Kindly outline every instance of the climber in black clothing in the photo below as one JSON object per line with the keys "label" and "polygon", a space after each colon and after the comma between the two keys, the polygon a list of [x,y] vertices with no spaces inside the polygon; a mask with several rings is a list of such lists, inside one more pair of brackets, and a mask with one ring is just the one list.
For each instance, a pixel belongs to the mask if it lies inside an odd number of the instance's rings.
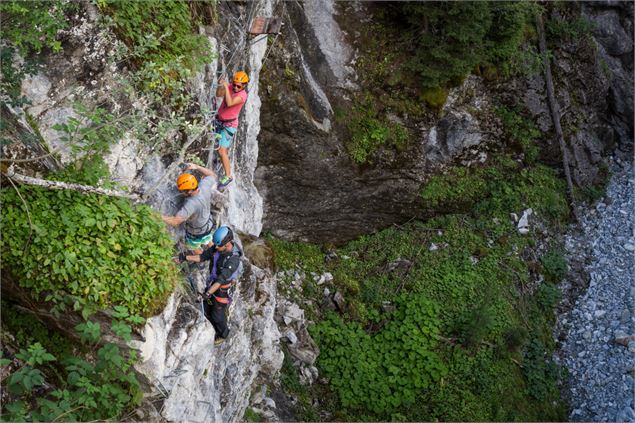
{"label": "climber in black clothing", "polygon": [[205,250],[202,254],[186,256],[183,252],[179,257],[181,261],[200,262],[210,260],[210,273],[205,291],[204,311],[206,316],[214,326],[216,332],[215,345],[222,343],[229,333],[225,313],[227,307],[231,302],[229,291],[242,272],[241,251],[233,242],[233,232],[226,226],[221,226],[214,233],[212,239],[215,247]]}

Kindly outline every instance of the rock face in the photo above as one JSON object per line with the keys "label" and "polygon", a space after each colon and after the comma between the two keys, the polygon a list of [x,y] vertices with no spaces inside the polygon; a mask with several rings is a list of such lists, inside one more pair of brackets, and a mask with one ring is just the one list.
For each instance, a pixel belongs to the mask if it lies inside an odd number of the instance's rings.
{"label": "rock face", "polygon": [[633,125],[633,93],[634,89],[633,74],[634,53],[633,48],[633,13],[634,7],[632,2],[590,2],[583,7],[584,14],[594,23],[593,33],[598,45],[600,64],[604,69],[610,71],[610,85],[608,93],[608,101],[610,109],[610,122],[617,132],[619,142],[625,148],[632,144],[634,132]]}
{"label": "rock face", "polygon": [[[145,342],[135,342],[134,346],[141,350],[141,359],[137,366],[138,370],[148,378],[153,390],[147,395],[163,397],[162,416],[168,421],[217,422],[240,422],[251,394],[251,388],[254,383],[268,381],[282,366],[283,356],[279,346],[280,333],[273,319],[276,301],[276,285],[271,273],[247,264],[245,273],[240,280],[228,312],[230,336],[222,345],[214,346],[214,329],[202,313],[200,305],[183,293],[173,294],[162,314],[148,320],[143,333]],[[202,274],[196,274],[191,281],[200,290],[204,280]]]}
{"label": "rock face", "polygon": [[[146,378],[147,400],[161,400],[160,417],[168,421],[233,422],[240,421],[255,384],[259,386],[276,374],[282,365],[283,355],[278,345],[280,336],[274,317],[276,305],[276,283],[270,272],[271,253],[263,250],[261,241],[249,236],[246,257],[253,256],[260,267],[245,262],[245,272],[234,295],[234,301],[229,310],[230,337],[222,346],[214,347],[214,329],[201,312],[200,307],[189,288],[183,288],[172,294],[161,315],[149,319],[143,331],[143,339],[132,342],[142,353],[136,370]],[[128,99],[113,98],[111,92],[115,80],[127,71],[109,63],[116,42],[110,33],[100,30],[96,22],[97,10],[86,2],[86,10],[77,17],[78,22],[65,35],[63,53],[44,57],[46,65],[41,72],[24,80],[21,91],[30,101],[27,113],[37,122],[43,139],[53,149],[61,147],[63,162],[70,159],[53,125],[75,116],[72,104],[74,100],[103,101],[115,111],[125,107],[137,107],[143,112],[143,101],[131,106]],[[234,66],[243,66],[250,74],[250,96],[242,114],[241,127],[231,151],[235,182],[223,197],[217,192],[214,198],[221,222],[257,236],[261,230],[262,200],[252,182],[258,151],[257,135],[259,131],[259,72],[267,42],[253,43],[247,50],[244,43],[248,42],[245,31],[234,29],[241,34],[234,47],[245,52],[239,63],[226,70],[228,57],[224,51],[189,83],[204,116],[204,109],[214,109],[214,100],[209,88],[220,70],[235,71]],[[127,133],[114,144],[105,160],[111,171],[112,179],[134,190],[144,191],[151,187],[157,187],[147,201],[163,214],[174,214],[180,206],[180,198],[174,186],[174,175],[169,175],[160,182],[174,156],[158,154]],[[218,28],[206,28],[211,45],[221,50],[213,33],[223,33],[221,27],[236,18],[236,10],[221,4],[224,17]],[[3,107],[2,112],[16,120],[17,130],[27,133],[32,132],[19,112]],[[197,269],[188,276],[191,287],[202,291],[205,273]],[[271,1],[254,2],[253,13],[266,16],[271,15]],[[139,409],[141,420],[159,418],[150,406],[145,414]],[[181,237],[181,230],[174,230],[175,241]],[[209,162],[216,164],[212,153]]]}
{"label": "rock face", "polygon": [[[560,152],[554,136],[542,76],[518,77],[511,81],[487,82],[476,76],[469,76],[462,85],[451,90],[446,103],[437,113],[428,113],[417,122],[407,121],[411,134],[409,146],[401,153],[382,149],[382,157],[371,165],[358,166],[349,157],[346,147],[349,134],[346,128],[352,106],[351,98],[363,89],[380,96],[381,88],[360,87],[351,69],[362,53],[353,48],[362,28],[373,20],[364,3],[332,3],[325,1],[284,2],[281,7],[285,21],[285,41],[272,52],[263,75],[263,101],[260,146],[255,182],[266,201],[263,227],[279,237],[324,243],[340,243],[365,233],[413,218],[425,218],[444,210],[432,210],[416,197],[426,180],[448,165],[484,162],[491,150],[500,150],[503,133],[495,110],[498,100],[507,100],[511,104],[524,104],[544,134],[539,141],[543,148],[543,161],[561,168]],[[606,176],[605,158],[617,144],[628,150],[632,140],[632,4],[618,3],[584,6],[587,14],[608,28],[594,31],[601,52],[596,51],[592,37],[554,43],[554,70],[557,98],[563,113],[562,123],[567,137],[575,182],[582,187],[597,183]],[[356,19],[347,19],[353,12]]]}
{"label": "rock face", "polygon": [[[286,2],[282,4],[286,32],[283,46],[278,47],[268,59],[274,64],[267,67],[263,75],[264,95],[256,184],[266,201],[264,227],[277,236],[326,243],[340,243],[356,236],[416,217],[423,217],[431,213],[415,195],[432,170],[462,154],[472,154],[469,148],[491,140],[493,132],[484,130],[484,117],[491,112],[481,79],[470,77],[463,86],[453,89],[439,119],[432,119],[427,126],[420,129],[406,150],[397,156],[391,156],[375,166],[358,166],[350,160],[345,145],[346,132],[342,122],[335,124],[334,108],[342,110],[345,116],[351,107],[350,92],[358,89],[351,68],[354,55],[342,28],[337,25],[339,8],[354,7],[362,18],[365,13],[363,4],[345,5],[317,1],[308,3]],[[346,32],[349,37],[354,28],[347,28]]]}

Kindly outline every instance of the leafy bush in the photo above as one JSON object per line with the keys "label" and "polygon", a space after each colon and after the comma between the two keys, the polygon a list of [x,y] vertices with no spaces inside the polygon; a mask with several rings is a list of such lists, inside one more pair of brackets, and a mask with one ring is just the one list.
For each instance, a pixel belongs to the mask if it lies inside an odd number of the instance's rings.
{"label": "leafy bush", "polygon": [[551,360],[543,343],[537,339],[532,339],[527,348],[523,362],[523,372],[527,380],[527,387],[529,395],[538,400],[543,400],[548,398],[557,396],[558,387],[555,382],[559,376],[559,371],[557,365]]}
{"label": "leafy bush", "polygon": [[274,252],[274,259],[276,270],[280,271],[292,269],[299,267],[308,272],[320,272],[324,271],[324,262],[323,255],[319,246],[305,243],[288,241],[268,237],[268,240]]}
{"label": "leafy bush", "polygon": [[56,52],[61,51],[61,42],[56,39],[56,34],[68,26],[65,16],[66,11],[77,6],[71,2],[62,0],[40,1],[33,1],[7,0],[0,3],[0,15],[2,15],[2,25],[0,29],[1,38],[9,42],[20,50],[23,55],[30,52],[38,53],[45,47],[49,48]]}
{"label": "leafy bush", "polygon": [[520,51],[526,27],[533,22],[529,19],[534,12],[535,7],[529,3],[517,2],[442,2],[401,3],[389,5],[389,12],[383,14],[386,19],[385,25],[397,25],[402,33],[397,42],[398,46],[407,56],[405,67],[417,76],[416,81],[423,89],[431,89],[458,84],[478,65],[498,65],[505,71],[509,70],[508,63]]}
{"label": "leafy bush", "polygon": [[475,348],[482,341],[486,338],[494,322],[494,316],[488,305],[481,304],[474,307],[470,307],[466,305],[467,309],[465,313],[459,318],[457,324],[458,338],[463,345],[469,348]]}
{"label": "leafy bush", "polygon": [[537,304],[541,309],[546,318],[549,313],[553,314],[553,309],[559,302],[561,298],[561,291],[557,286],[550,283],[542,283],[538,289],[535,295],[535,300]]}
{"label": "leafy bush", "polygon": [[142,2],[131,0],[99,0],[98,4],[103,11],[110,16],[117,33],[134,52],[135,57],[130,59],[139,68],[145,79],[147,89],[155,89],[162,91],[171,89],[175,80],[183,80],[186,76],[211,60],[212,56],[211,47],[206,37],[198,34],[190,12],[188,2],[180,0],[149,0]]}
{"label": "leafy bush", "polygon": [[127,200],[97,195],[86,195],[71,191],[58,191],[26,186],[20,188],[20,193],[28,206],[28,210],[12,188],[4,188],[0,193],[3,206],[1,221],[3,234],[0,244],[3,260],[3,269],[11,273],[22,287],[31,289],[36,293],[46,293],[46,299],[58,302],[67,294],[79,302],[104,307],[120,304],[126,306],[135,314],[149,315],[157,311],[174,286],[177,278],[176,268],[172,260],[172,242],[156,213],[146,206],[132,206]]}
{"label": "leafy bush", "polygon": [[539,150],[536,144],[536,140],[542,134],[533,121],[522,115],[518,107],[510,109],[505,107],[499,107],[497,111],[502,123],[505,134],[512,142],[518,144],[521,148],[525,155],[525,162],[528,164],[534,164],[538,158]]}
{"label": "leafy bush", "polygon": [[449,211],[457,211],[474,204],[487,195],[488,184],[483,171],[478,169],[470,169],[462,167],[456,167],[451,169],[446,175],[435,175],[429,179],[420,194],[425,203],[433,207],[437,207],[441,205],[447,205]]}
{"label": "leafy bush", "polygon": [[[40,343],[35,343],[15,354],[24,364],[7,378],[7,390],[19,399],[4,405],[2,421],[73,421],[116,420],[128,406],[138,404],[143,394],[131,365],[136,359],[136,353],[133,349],[124,355],[118,346],[112,343],[106,343],[97,350],[93,362],[70,354],[59,357],[54,356],[45,350]],[[101,336],[99,324],[88,322],[75,328],[85,334],[86,344],[94,346]],[[58,362],[65,367],[65,379],[58,375],[58,380],[47,380],[47,365]],[[45,380],[48,384],[55,383],[54,388],[44,388]],[[129,327],[121,322],[115,322],[121,332],[121,327]],[[8,364],[10,360],[2,359],[2,365]],[[124,336],[124,340],[129,340],[130,336]]]}
{"label": "leafy bush", "polygon": [[344,407],[372,412],[385,418],[414,403],[418,393],[437,381],[447,373],[446,368],[434,350],[439,332],[438,306],[421,296],[411,297],[401,296],[397,303],[397,310],[380,332],[372,336],[368,334],[356,323],[346,323],[334,315],[312,328],[311,333],[321,347],[319,363]]}
{"label": "leafy bush", "polygon": [[567,263],[562,250],[558,248],[554,248],[547,251],[541,258],[541,262],[543,266],[545,276],[547,281],[556,284],[560,282],[566,275],[567,271]]}
{"label": "leafy bush", "polygon": [[351,138],[347,144],[348,152],[353,161],[359,164],[373,163],[375,154],[379,148],[383,146],[393,148],[400,150],[406,146],[409,136],[406,128],[397,123],[388,121],[384,118],[380,118],[374,102],[369,97],[353,107],[352,115],[347,122],[347,126],[351,134]]}

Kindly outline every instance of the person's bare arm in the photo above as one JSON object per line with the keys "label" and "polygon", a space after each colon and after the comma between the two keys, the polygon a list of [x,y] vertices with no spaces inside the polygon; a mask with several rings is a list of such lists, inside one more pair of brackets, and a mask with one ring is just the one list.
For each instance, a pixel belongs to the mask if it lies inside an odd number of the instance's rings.
{"label": "person's bare arm", "polygon": [[162,220],[167,224],[171,226],[177,226],[184,222],[186,218],[179,216],[168,216],[162,215]]}
{"label": "person's bare arm", "polygon": [[221,84],[219,84],[216,90],[216,97],[223,97],[225,96],[226,88]]}
{"label": "person's bare arm", "polygon": [[244,101],[243,97],[237,95],[233,97],[231,95],[230,90],[226,82],[222,82],[225,88],[224,100],[227,106],[230,107],[238,105],[243,103]]}
{"label": "person's bare arm", "polygon": [[190,262],[194,262],[196,263],[200,262],[200,255],[187,255],[186,257],[185,255],[185,260]]}
{"label": "person's bare arm", "polygon": [[216,176],[215,172],[207,168],[197,165],[193,163],[188,163],[187,166],[187,170],[195,170],[199,171],[202,175],[216,177]]}
{"label": "person's bare arm", "polygon": [[206,292],[207,295],[210,296],[219,289],[220,285],[220,283],[216,282],[211,285],[211,286]]}

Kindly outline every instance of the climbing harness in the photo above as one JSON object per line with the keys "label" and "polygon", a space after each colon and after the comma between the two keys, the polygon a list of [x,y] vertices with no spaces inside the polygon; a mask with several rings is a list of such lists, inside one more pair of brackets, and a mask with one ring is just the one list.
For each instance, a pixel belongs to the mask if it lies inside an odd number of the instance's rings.
{"label": "climbing harness", "polygon": [[[227,305],[231,304],[232,300],[230,289],[243,272],[243,265],[240,259],[242,253],[235,244],[230,257],[239,257],[239,264],[235,271],[232,273],[228,279],[228,283],[221,285],[217,291],[219,295],[212,295],[219,303]],[[221,252],[214,252],[213,261],[210,274],[207,280],[207,285],[206,290],[218,279],[218,272],[217,265]]]}

